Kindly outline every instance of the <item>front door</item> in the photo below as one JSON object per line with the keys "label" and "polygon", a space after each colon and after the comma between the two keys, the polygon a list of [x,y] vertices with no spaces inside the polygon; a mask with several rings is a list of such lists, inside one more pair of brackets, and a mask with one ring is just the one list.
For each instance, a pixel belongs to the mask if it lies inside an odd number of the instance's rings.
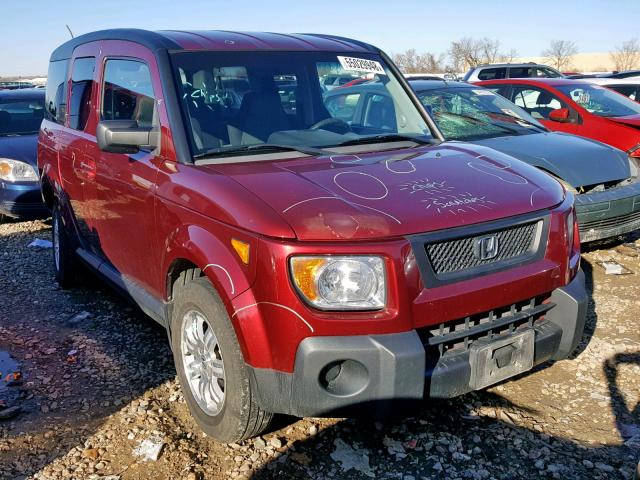
{"label": "front door", "polygon": [[[548,90],[528,85],[514,85],[511,94],[511,101],[523,109],[551,130],[574,134],[576,133],[576,123],[578,116],[577,112],[573,111],[566,103],[557,96]],[[550,120],[549,115],[553,111],[562,108],[569,108],[571,121],[564,123]]]}
{"label": "front door", "polygon": [[[160,273],[159,251],[157,247],[154,199],[156,186],[157,166],[163,160],[160,149],[142,149],[136,154],[119,154],[100,151],[94,142],[93,147],[96,160],[96,173],[95,212],[92,216],[98,233],[102,257],[129,289],[130,282],[159,298],[162,292],[154,291],[153,286]],[[99,120],[134,120],[141,126],[160,127],[160,99],[161,85],[156,74],[157,68],[153,55],[142,46],[120,41],[105,41],[102,45],[100,85],[99,92]],[[132,55],[124,58],[121,54],[124,50]]]}

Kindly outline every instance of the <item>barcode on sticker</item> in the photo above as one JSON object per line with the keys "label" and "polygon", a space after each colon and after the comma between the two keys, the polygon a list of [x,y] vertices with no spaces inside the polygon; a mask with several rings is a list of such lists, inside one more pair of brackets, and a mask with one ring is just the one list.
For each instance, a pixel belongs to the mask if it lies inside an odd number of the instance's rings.
{"label": "barcode on sticker", "polygon": [[380,74],[385,74],[385,71],[380,62],[366,59],[362,58],[338,56],[338,59],[343,69],[350,71],[354,71],[371,73]]}

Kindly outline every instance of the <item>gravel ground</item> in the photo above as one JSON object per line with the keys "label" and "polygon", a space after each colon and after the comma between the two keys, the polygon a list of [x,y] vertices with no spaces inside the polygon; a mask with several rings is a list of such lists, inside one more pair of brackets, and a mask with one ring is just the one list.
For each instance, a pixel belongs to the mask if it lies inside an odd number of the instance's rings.
{"label": "gravel ground", "polygon": [[[540,367],[534,372],[489,389],[449,401],[426,404],[414,416],[377,422],[370,419],[281,419],[270,433],[241,444],[222,445],[203,435],[191,419],[177,383],[165,332],[89,275],[81,288],[63,292],[53,281],[49,250],[26,247],[35,238],[50,239],[50,226],[42,221],[0,224],[0,353],[7,352],[19,363],[23,378],[13,378],[14,386],[0,388],[0,478],[68,479],[209,478],[265,479],[348,478],[415,479],[632,478],[640,455],[640,301],[638,282],[640,271],[640,236],[625,239],[629,244],[597,248],[582,255],[591,294],[587,331],[575,358]],[[618,276],[605,275],[598,261],[614,259],[634,273]]]}

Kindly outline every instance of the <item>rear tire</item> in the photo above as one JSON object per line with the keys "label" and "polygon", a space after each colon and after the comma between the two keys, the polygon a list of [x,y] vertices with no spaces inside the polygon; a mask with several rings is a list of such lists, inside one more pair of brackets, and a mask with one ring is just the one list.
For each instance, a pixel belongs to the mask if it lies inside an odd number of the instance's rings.
{"label": "rear tire", "polygon": [[193,417],[204,432],[216,440],[227,443],[235,442],[258,435],[268,427],[274,414],[262,410],[255,400],[255,392],[235,332],[225,308],[216,290],[197,268],[182,273],[174,285],[174,303],[171,321],[171,341],[176,369],[185,399]]}
{"label": "rear tire", "polygon": [[53,263],[56,280],[62,289],[66,289],[70,288],[74,285],[77,272],[77,259],[75,253],[70,245],[68,232],[67,232],[62,219],[62,211],[57,203],[53,205],[52,214],[52,225]]}

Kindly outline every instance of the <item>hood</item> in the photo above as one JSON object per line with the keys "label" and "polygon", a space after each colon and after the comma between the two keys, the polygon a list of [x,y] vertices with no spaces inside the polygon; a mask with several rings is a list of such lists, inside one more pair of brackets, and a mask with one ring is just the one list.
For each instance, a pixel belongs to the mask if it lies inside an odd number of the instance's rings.
{"label": "hood", "polygon": [[37,168],[37,148],[38,134],[31,134],[33,135],[9,136],[0,136],[0,158],[7,158],[22,161],[30,164],[35,168]]}
{"label": "hood", "polygon": [[627,154],[620,150],[596,141],[568,134],[552,132],[514,136],[508,136],[479,140],[475,144],[486,146],[512,156],[532,165],[548,171],[568,183],[575,188],[608,182],[624,180],[631,175]]}
{"label": "hood", "polygon": [[640,115],[631,115],[633,116],[615,117],[604,117],[608,120],[618,123],[634,127],[640,129]]}
{"label": "hood", "polygon": [[306,241],[378,239],[432,231],[494,220],[552,207],[561,202],[564,195],[562,187],[545,173],[505,155],[487,148],[458,142],[447,142],[437,146],[371,154],[326,156],[268,162],[216,165],[206,167],[233,179],[273,208],[292,227],[298,239]]}

